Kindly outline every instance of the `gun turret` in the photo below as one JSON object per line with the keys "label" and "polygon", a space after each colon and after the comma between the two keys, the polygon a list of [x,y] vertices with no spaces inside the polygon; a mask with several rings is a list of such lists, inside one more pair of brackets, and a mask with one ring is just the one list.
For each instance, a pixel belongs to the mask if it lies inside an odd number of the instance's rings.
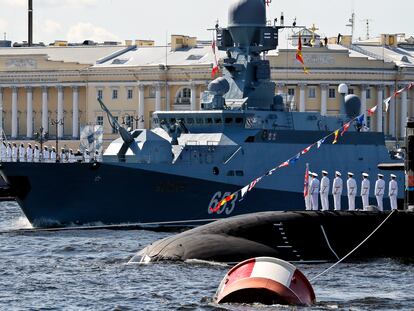
{"label": "gun turret", "polygon": [[124,128],[120,125],[118,121],[112,114],[100,98],[96,98],[100,104],[102,110],[106,113],[110,123],[111,127],[117,131],[120,135],[123,140],[126,144],[130,144],[135,141],[134,140],[133,136]]}

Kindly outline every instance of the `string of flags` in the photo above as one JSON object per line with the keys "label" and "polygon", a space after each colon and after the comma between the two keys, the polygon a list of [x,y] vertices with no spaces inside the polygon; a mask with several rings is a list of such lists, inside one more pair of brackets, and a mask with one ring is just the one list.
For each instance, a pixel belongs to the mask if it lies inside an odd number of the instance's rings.
{"label": "string of flags", "polygon": [[[405,87],[400,89],[396,91],[389,97],[384,100],[383,103],[385,106],[385,111],[388,112],[391,100],[394,98],[396,98],[405,91],[411,90],[414,86],[414,83],[412,82],[408,84]],[[373,116],[371,115],[375,114],[378,109],[378,105],[377,105],[369,109],[368,110],[368,115]]]}
{"label": "string of flags", "polygon": [[247,193],[253,190],[259,182],[261,182],[263,178],[273,175],[276,171],[282,168],[291,166],[298,162],[301,158],[309,152],[316,146],[318,150],[326,141],[330,137],[335,136],[331,144],[336,144],[343,135],[348,131],[350,127],[353,122],[357,122],[358,125],[364,125],[365,115],[363,114],[355,118],[345,124],[340,128],[312,144],[291,158],[285,161],[278,166],[270,170],[263,175],[257,178],[247,185],[241,189],[235,192],[221,200],[214,208],[210,206],[210,211],[214,213],[218,212],[222,206],[231,201],[235,198],[238,193],[240,193],[240,202],[247,194]]}

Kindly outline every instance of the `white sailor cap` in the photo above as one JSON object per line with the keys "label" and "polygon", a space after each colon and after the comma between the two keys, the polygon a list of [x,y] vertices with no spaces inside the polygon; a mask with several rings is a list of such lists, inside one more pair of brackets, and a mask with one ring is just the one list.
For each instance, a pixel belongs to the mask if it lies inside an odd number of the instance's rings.
{"label": "white sailor cap", "polygon": [[394,178],[398,177],[394,174],[389,175],[392,177],[390,178]]}
{"label": "white sailor cap", "polygon": [[347,173],[349,177],[350,175],[351,177],[354,176],[354,173],[350,172]]}
{"label": "white sailor cap", "polygon": [[376,176],[383,178],[385,176],[383,174],[379,174]]}
{"label": "white sailor cap", "polygon": [[367,173],[363,173],[362,176],[365,177],[369,177],[369,174]]}
{"label": "white sailor cap", "polygon": [[312,173],[310,174],[314,177],[318,177],[318,174],[316,173]]}
{"label": "white sailor cap", "polygon": [[343,176],[342,175],[339,171],[336,171],[335,174],[339,176]]}
{"label": "white sailor cap", "polygon": [[328,172],[324,170],[323,169],[322,174],[324,174],[328,175]]}

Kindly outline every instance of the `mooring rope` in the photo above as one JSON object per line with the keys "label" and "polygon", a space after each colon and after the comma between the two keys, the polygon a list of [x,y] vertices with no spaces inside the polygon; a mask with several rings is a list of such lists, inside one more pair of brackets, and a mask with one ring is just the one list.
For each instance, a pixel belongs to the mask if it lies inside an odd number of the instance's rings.
{"label": "mooring rope", "polygon": [[369,234],[367,238],[366,238],[357,246],[345,256],[334,264],[325,270],[321,273],[312,278],[310,281],[312,283],[319,278],[331,270],[339,264],[345,260],[350,256],[364,244],[381,228],[394,213],[397,210],[393,210],[377,228],[370,234]]}

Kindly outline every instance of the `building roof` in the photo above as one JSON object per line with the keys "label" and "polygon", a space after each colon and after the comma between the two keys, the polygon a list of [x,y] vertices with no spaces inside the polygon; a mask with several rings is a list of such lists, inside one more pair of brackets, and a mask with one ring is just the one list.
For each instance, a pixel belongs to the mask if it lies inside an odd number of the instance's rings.
{"label": "building roof", "polygon": [[[108,57],[105,61],[97,63],[93,68],[115,68],[132,67],[155,66],[162,64],[170,64],[175,66],[210,65],[214,62],[214,55],[211,46],[207,45],[208,46],[201,46],[189,48],[178,49],[172,52],[171,47],[160,46],[148,47],[138,47],[132,50],[126,51],[113,57]],[[218,59],[225,56],[225,52],[216,51]]]}
{"label": "building roof", "polygon": [[0,57],[26,56],[41,55],[47,55],[48,60],[55,61],[70,62],[82,64],[93,65],[100,59],[123,50],[127,48],[124,46],[85,46],[63,47],[48,46],[46,47],[30,47],[8,48],[0,48]]}

